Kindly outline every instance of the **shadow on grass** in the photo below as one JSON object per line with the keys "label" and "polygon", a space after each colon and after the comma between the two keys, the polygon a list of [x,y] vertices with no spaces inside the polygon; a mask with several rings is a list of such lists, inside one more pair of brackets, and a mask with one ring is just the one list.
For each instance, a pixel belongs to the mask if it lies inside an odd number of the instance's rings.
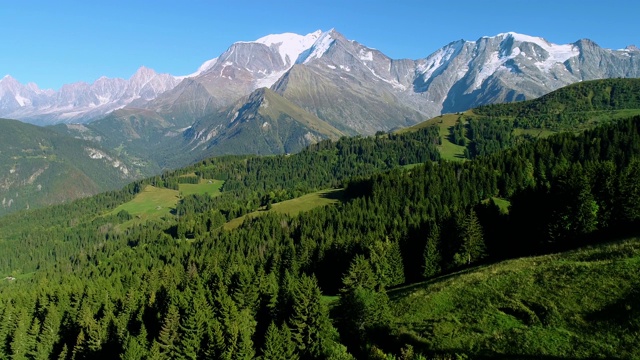
{"label": "shadow on grass", "polygon": [[321,194],[320,195],[321,198],[340,201],[340,202],[344,202],[346,200],[344,194],[344,189],[333,189],[331,190]]}

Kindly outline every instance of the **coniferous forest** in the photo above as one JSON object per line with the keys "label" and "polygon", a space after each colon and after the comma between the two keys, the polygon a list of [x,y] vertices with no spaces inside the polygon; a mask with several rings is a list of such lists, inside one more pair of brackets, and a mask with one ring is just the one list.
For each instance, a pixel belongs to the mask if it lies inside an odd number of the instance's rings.
{"label": "coniferous forest", "polygon": [[[557,253],[635,236],[640,222],[640,116],[611,121],[579,132],[560,132],[547,138],[516,141],[507,136],[497,149],[480,152],[478,138],[470,135],[474,159],[455,162],[441,160],[438,149],[442,142],[437,127],[426,127],[416,131],[318,142],[297,154],[265,157],[231,156],[207,159],[189,167],[135,182],[121,189],[66,204],[0,217],[0,271],[8,277],[0,282],[0,359],[361,359],[489,358],[501,354],[521,354],[517,341],[498,351],[478,346],[447,351],[434,350],[414,339],[399,336],[396,307],[399,290],[422,282],[448,278],[509,259]],[[197,183],[202,179],[224,180],[220,195],[183,195],[169,216],[140,223],[128,211],[112,211],[135,198],[148,186],[177,190],[179,184]],[[584,350],[581,357],[632,358],[640,356],[640,328],[639,297],[630,296],[627,310],[611,327],[625,333],[611,349],[599,344],[583,344],[579,338],[566,339]],[[327,188],[341,189],[338,202],[293,215],[267,211],[273,205]],[[237,229],[225,230],[226,222],[257,210],[264,215],[247,219]],[[624,286],[637,295],[640,279],[631,275]],[[489,131],[481,123],[469,122],[469,129],[475,134]],[[496,115],[513,111],[494,106],[478,110]],[[520,109],[521,121],[531,116],[531,124],[544,124]],[[640,271],[640,262],[635,261],[631,273]],[[563,359],[572,354],[549,354]]]}

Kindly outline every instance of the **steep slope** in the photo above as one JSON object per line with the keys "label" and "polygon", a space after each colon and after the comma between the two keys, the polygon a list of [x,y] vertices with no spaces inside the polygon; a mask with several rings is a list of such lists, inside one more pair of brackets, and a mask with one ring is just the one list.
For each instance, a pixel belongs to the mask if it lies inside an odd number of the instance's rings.
{"label": "steep slope", "polygon": [[95,194],[99,192],[119,187],[142,175],[136,166],[123,161],[118,157],[88,141],[76,139],[56,133],[50,129],[43,128],[13,120],[0,119],[0,196],[2,204],[0,214],[25,209],[45,206]]}
{"label": "steep slope", "polygon": [[[506,102],[536,98],[558,88],[580,81],[614,77],[640,77],[640,67],[638,63],[640,52],[628,49],[615,51],[601,48],[589,40],[581,40],[571,44],[559,45],[550,43],[542,38],[514,33],[505,33],[492,37],[483,37],[474,42],[457,42],[452,45],[455,49],[444,49],[426,59],[422,75],[418,78],[422,91],[428,92],[439,82],[446,94],[442,101],[442,112],[456,112],[486,104]],[[438,65],[436,60],[444,53],[453,53],[450,58]],[[434,63],[433,67],[425,65]],[[441,73],[435,76],[436,71]]]}
{"label": "steep slope", "polygon": [[379,130],[408,126],[426,118],[418,109],[410,107],[398,95],[410,87],[413,68],[412,62],[407,60],[393,61],[377,50],[367,48],[354,41],[350,41],[334,30],[323,34],[313,46],[299,57],[298,64],[283,76],[272,88],[281,95],[340,129],[352,133],[371,134]]}
{"label": "steep slope", "polygon": [[243,153],[258,154],[290,153],[298,151],[310,144],[326,138],[337,139],[344,134],[322,120],[300,108],[271,90],[264,88],[257,90],[228,109],[213,116],[202,118],[186,131],[184,136],[193,151],[199,151],[203,155]]}

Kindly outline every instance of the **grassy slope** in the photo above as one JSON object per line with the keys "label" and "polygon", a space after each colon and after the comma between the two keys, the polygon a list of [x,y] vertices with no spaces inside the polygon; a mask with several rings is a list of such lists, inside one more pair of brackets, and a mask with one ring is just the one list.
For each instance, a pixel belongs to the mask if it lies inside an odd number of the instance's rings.
{"label": "grassy slope", "polygon": [[274,204],[272,206],[271,210],[262,210],[250,213],[241,217],[231,220],[223,226],[227,230],[232,230],[240,226],[246,219],[264,215],[269,211],[294,215],[304,211],[308,211],[316,207],[334,204],[338,202],[342,195],[342,190],[330,189],[304,195],[300,197]]}
{"label": "grassy slope", "polygon": [[264,89],[265,93],[265,98],[268,102],[268,106],[260,108],[260,112],[265,116],[272,119],[277,119],[284,115],[288,116],[294,119],[310,129],[325,135],[332,139],[337,139],[342,136],[344,136],[344,134],[324,121],[307,111],[306,111],[278,94],[269,89]]}
{"label": "grassy slope", "polygon": [[[110,212],[110,214],[116,214],[123,210],[129,212],[135,218],[129,223],[141,223],[149,220],[156,219],[171,215],[171,211],[175,209],[181,195],[184,196],[194,194],[203,194],[207,193],[214,197],[220,193],[220,189],[224,182],[220,180],[210,180],[202,179],[199,184],[179,184],[179,191],[156,187],[149,185],[139,194],[132,200],[119,206]],[[124,225],[131,225],[126,223]]]}
{"label": "grassy slope", "polygon": [[[399,130],[398,133],[404,133],[418,130],[425,127],[435,126],[439,126],[440,136],[442,140],[442,144],[439,148],[442,158],[446,160],[452,160],[459,161],[464,160],[464,151],[465,147],[455,144],[450,141],[451,128],[455,125],[460,115],[458,114],[444,114],[413,126]],[[470,111],[462,113],[466,118],[475,117],[475,115]]]}
{"label": "grassy slope", "polygon": [[136,218],[140,223],[151,219],[157,219],[169,215],[171,210],[174,209],[179,199],[179,192],[175,190],[160,188],[149,185],[132,200],[119,206],[110,213],[116,214],[124,209]]}
{"label": "grassy slope", "polygon": [[220,190],[224,183],[224,180],[215,180],[201,179],[199,184],[179,184],[179,188],[181,195],[186,196],[196,194],[203,194],[208,193],[213,196],[214,196],[220,193]]}
{"label": "grassy slope", "polygon": [[633,239],[565,253],[512,260],[470,270],[390,292],[395,320],[392,325],[394,335],[414,344],[417,349],[448,353],[460,353],[460,349],[472,349],[473,354],[489,356],[546,356],[579,358],[590,357],[623,358],[640,358],[640,239]]}

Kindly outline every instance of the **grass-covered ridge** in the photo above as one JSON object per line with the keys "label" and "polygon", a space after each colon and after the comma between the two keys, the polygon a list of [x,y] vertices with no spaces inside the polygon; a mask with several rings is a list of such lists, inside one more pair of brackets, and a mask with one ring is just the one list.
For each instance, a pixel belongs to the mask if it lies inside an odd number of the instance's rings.
{"label": "grass-covered ridge", "polygon": [[324,206],[338,203],[338,202],[342,196],[342,190],[338,189],[330,189],[307,194],[300,197],[273,204],[269,209],[265,208],[242,216],[234,219],[226,223],[223,227],[227,230],[232,230],[238,227],[246,220],[250,219],[270,213],[279,213],[294,216],[302,212],[308,211],[321,206]]}
{"label": "grass-covered ridge", "polygon": [[640,238],[626,240],[564,253],[510,260],[457,273],[390,292],[394,336],[408,341],[417,349],[438,353],[463,353],[490,357],[496,355],[515,357],[535,356],[561,358],[589,358],[594,356],[608,358],[638,358],[640,354],[638,343],[640,336]]}
{"label": "grass-covered ridge", "polygon": [[600,124],[640,114],[640,79],[607,79],[581,82],[559,89],[537,99],[512,103],[487,105],[456,114],[444,114],[408,128],[397,131],[403,133],[421,129],[425,127],[435,126],[439,128],[442,141],[439,149],[443,158],[451,160],[458,160],[487,154],[511,147],[525,139],[529,140],[547,137],[555,133],[567,131],[574,132],[592,128]]}

